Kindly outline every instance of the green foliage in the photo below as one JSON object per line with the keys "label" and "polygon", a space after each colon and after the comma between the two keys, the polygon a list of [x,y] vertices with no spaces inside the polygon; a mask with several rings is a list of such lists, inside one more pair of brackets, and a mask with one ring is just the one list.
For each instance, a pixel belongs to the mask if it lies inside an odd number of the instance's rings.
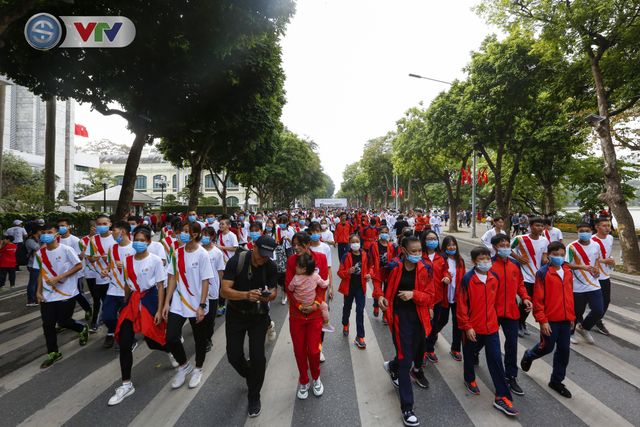
{"label": "green foliage", "polygon": [[168,194],[164,196],[164,202],[165,206],[174,204],[177,200],[176,196],[172,194]]}
{"label": "green foliage", "polygon": [[100,212],[76,212],[72,213],[53,211],[55,212],[22,211],[20,212],[10,212],[0,213],[0,232],[1,232],[13,226],[13,221],[20,218],[24,223],[36,219],[44,219],[45,223],[54,222],[61,218],[66,218],[71,222],[73,229],[73,233],[77,236],[83,236],[89,233],[89,221],[96,219]]}
{"label": "green foliage", "polygon": [[83,182],[75,186],[76,192],[76,198],[84,197],[98,192],[103,190],[103,183],[106,179],[109,187],[115,185],[115,179],[108,170],[101,168],[88,170],[85,180],[88,182]]}
{"label": "green foliage", "polygon": [[220,205],[220,202],[218,198],[212,196],[209,196],[205,197],[201,197],[199,201],[199,205],[203,205],[216,206]]}
{"label": "green foliage", "polygon": [[3,155],[3,172],[1,185],[3,197],[0,200],[0,211],[36,211],[44,209],[44,180],[43,171],[34,171],[27,162],[16,156],[6,151]]}

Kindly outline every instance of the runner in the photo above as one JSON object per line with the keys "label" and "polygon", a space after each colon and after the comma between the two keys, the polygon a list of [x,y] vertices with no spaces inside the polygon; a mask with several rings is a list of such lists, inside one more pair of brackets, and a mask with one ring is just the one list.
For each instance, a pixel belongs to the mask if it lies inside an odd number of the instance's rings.
{"label": "runner", "polygon": [[423,356],[420,343],[424,342],[424,337],[430,333],[430,320],[433,315],[434,282],[430,267],[421,256],[421,244],[419,238],[410,235],[402,240],[400,260],[391,262],[387,290],[383,293],[380,282],[376,282],[373,295],[384,312],[393,338],[396,354],[393,360],[384,362],[384,368],[390,376],[393,386],[399,390],[403,423],[407,426],[419,426],[419,420],[413,411],[414,401],[411,379],[412,377],[421,388],[428,388],[429,384],[421,368]]}
{"label": "runner", "polygon": [[544,218],[544,224],[545,226],[544,235],[550,243],[553,242],[558,241],[562,243],[563,239],[563,235],[561,230],[557,228],[552,226],[552,221],[548,218]]}
{"label": "runner", "polygon": [[216,238],[216,233],[214,227],[208,227],[203,230],[200,243],[204,249],[208,252],[209,257],[213,271],[213,276],[209,281],[209,311],[205,317],[209,329],[206,350],[208,353],[212,347],[212,339],[214,332],[216,312],[218,302],[220,285],[225,268],[224,255],[220,249],[214,245]]}
{"label": "runner", "polygon": [[[434,230],[428,230],[422,234],[423,259],[431,268],[434,284],[434,319],[440,319],[444,322],[444,313],[441,313],[448,304],[445,293],[451,281],[448,271],[448,262],[437,251],[439,248],[438,236]],[[434,351],[434,347],[437,340],[437,336],[440,330],[437,328],[431,330],[430,334],[422,347],[424,350],[424,362],[429,361],[433,363],[438,363],[438,358]],[[448,307],[446,310],[448,316]]]}
{"label": "runner", "polygon": [[321,238],[322,242],[323,242],[330,246],[335,246],[336,244],[334,240],[334,235],[330,229],[329,228],[329,220],[325,217],[324,217],[320,220],[321,234]]}
{"label": "runner", "polygon": [[[223,258],[225,265],[236,252],[239,246],[237,235],[231,231],[231,221],[227,218],[220,220],[220,231],[217,238],[217,246],[223,253]],[[218,305],[216,316],[223,316],[226,311],[226,305],[224,297],[220,295]]]}
{"label": "runner", "polygon": [[[597,243],[600,249],[600,253],[597,266],[600,272],[598,279],[602,290],[603,298],[603,318],[607,311],[611,298],[611,293],[610,272],[615,265],[615,261],[612,255],[613,245],[613,237],[611,234],[611,222],[608,217],[601,217],[596,220],[596,234],[592,236],[592,240]],[[608,336],[610,333],[603,323],[601,318],[595,325],[596,331]]]}
{"label": "runner", "polygon": [[96,218],[96,233],[91,240],[86,252],[85,256],[95,269],[97,273],[94,286],[89,281],[89,287],[93,302],[93,312],[91,325],[91,329],[94,334],[98,329],[98,317],[100,313],[101,304],[103,304],[109,287],[110,279],[109,277],[108,250],[116,243],[110,231],[111,221],[107,215],[101,214]]}
{"label": "runner", "polygon": [[[378,261],[378,265],[374,279],[374,285],[377,280],[379,286],[381,286],[382,292],[386,291],[388,275],[389,275],[388,264],[398,255],[398,249],[390,240],[389,228],[383,225],[380,229],[379,239],[377,244],[371,246],[371,250],[369,254],[372,262]],[[379,307],[377,299],[374,298],[373,305],[373,311],[374,317],[378,317],[379,313]],[[383,322],[387,322],[386,321],[383,315]]]}
{"label": "runner", "polygon": [[565,262],[565,247],[561,242],[557,241],[551,243],[548,248],[550,263],[542,267],[537,273],[533,296],[534,300],[533,309],[535,319],[540,325],[540,342],[525,352],[521,361],[521,367],[523,371],[528,372],[534,360],[552,352],[556,348],[553,359],[553,368],[548,386],[566,398],[572,398],[571,393],[562,382],[565,377],[570,355],[570,335],[576,318],[574,310],[573,273]]}
{"label": "runner", "polygon": [[457,314],[459,327],[464,331],[463,342],[463,350],[464,380],[467,390],[474,395],[480,395],[480,390],[475,380],[475,366],[480,350],[484,347],[489,372],[495,388],[495,397],[493,405],[496,409],[510,416],[516,416],[520,412],[512,405],[512,397],[506,379],[500,350],[499,327],[496,309],[497,292],[499,284],[495,273],[490,271],[492,266],[490,251],[484,247],[476,247],[471,252],[471,257],[475,267],[465,275],[456,297],[457,305]]}
{"label": "runner", "polygon": [[100,276],[95,264],[88,259],[89,255],[91,252],[91,242],[96,233],[96,221],[92,219],[89,223],[89,234],[81,238],[78,242],[80,250],[79,257],[83,263],[83,272],[85,280],[92,296],[92,315],[89,321],[90,328],[89,330],[92,334],[97,332],[97,321],[100,309],[101,302],[100,299],[94,299],[92,289],[96,289],[96,278]]}
{"label": "runner", "polygon": [[62,358],[57,342],[56,325],[79,332],[79,343],[82,347],[88,343],[88,326],[73,319],[73,315],[75,304],[74,296],[78,293],[77,280],[77,274],[82,268],[82,264],[75,251],[67,246],[62,245],[56,240],[57,226],[52,224],[43,225],[40,237],[40,241],[44,246],[35,254],[33,267],[40,270],[36,295],[37,300],[41,308],[42,325],[47,349],[47,357],[41,364],[40,369],[47,368]]}
{"label": "runner", "polygon": [[[80,243],[79,245],[80,239],[72,234],[70,231],[70,221],[65,218],[57,220],[58,230],[58,238],[60,243],[73,249],[82,261],[82,253]],[[82,270],[77,274],[78,282],[77,284],[79,292],[75,298],[78,303],[85,312],[85,321],[89,322],[92,317],[92,312],[90,304],[84,295],[83,284],[84,274],[84,270]]]}
{"label": "runner", "polygon": [[[332,264],[332,252],[330,246],[322,241],[321,226],[318,222],[311,222],[307,231],[311,233],[310,238],[311,242],[309,247],[311,251],[321,253],[325,255],[327,264],[328,274],[328,287],[326,288],[327,292],[326,298],[332,302],[334,295]],[[325,359],[323,351],[320,352],[320,361],[324,363]],[[322,342],[324,339],[324,331],[323,329],[322,338]]]}
{"label": "runner", "polygon": [[499,234],[504,233],[503,229],[504,225],[504,220],[501,216],[496,216],[493,220],[493,228],[488,229],[483,235],[481,239],[482,244],[490,250],[492,258],[496,255],[496,253],[491,241],[493,237]]}
{"label": "runner", "polygon": [[116,389],[115,393],[108,401],[109,406],[117,405],[134,393],[135,389],[131,380],[131,372],[133,363],[132,350],[135,340],[135,333],[141,333],[150,349],[166,351],[166,323],[162,317],[162,310],[165,294],[165,283],[167,276],[166,270],[159,257],[149,252],[148,248],[151,241],[151,230],[145,227],[139,227],[134,232],[134,240],[132,244],[135,254],[124,257],[122,263],[123,276],[126,284],[125,291],[125,302],[119,316],[115,335],[120,347],[120,362],[122,385]]}
{"label": "runner", "polygon": [[351,234],[353,234],[354,230],[351,224],[347,220],[347,214],[344,212],[340,212],[340,222],[336,226],[334,237],[337,244],[338,250],[338,259],[341,260],[349,250],[349,238]]}
{"label": "runner", "polygon": [[[184,223],[179,229],[181,241],[186,243],[177,249],[172,261],[168,268],[168,284],[167,295],[162,313],[164,319],[167,323],[167,332],[166,337],[167,345],[178,365],[177,371],[171,383],[173,389],[179,388],[184,384],[187,375],[191,373],[189,388],[195,388],[200,384],[202,377],[202,370],[205,359],[209,328],[204,319],[209,310],[208,299],[209,282],[214,276],[207,251],[199,245],[201,229],[200,224],[195,221]],[[183,325],[188,320],[191,327],[195,344],[195,370],[188,360],[181,339]]]}

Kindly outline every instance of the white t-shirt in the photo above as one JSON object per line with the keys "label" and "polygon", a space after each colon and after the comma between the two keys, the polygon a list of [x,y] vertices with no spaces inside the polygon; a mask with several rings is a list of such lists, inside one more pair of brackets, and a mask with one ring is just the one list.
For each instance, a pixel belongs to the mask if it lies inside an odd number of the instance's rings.
{"label": "white t-shirt", "polygon": [[455,303],[456,281],[456,267],[457,267],[455,259],[448,257],[447,256],[448,270],[451,276],[451,281],[448,287],[448,299],[449,303]]}
{"label": "white t-shirt", "polygon": [[[535,276],[542,263],[542,255],[547,252],[547,248],[549,244],[548,240],[542,236],[535,240],[528,235],[521,235],[516,237],[512,240],[511,247],[515,253],[528,259],[528,263],[524,264],[521,263],[521,270],[525,282],[531,283],[535,283]],[[535,254],[530,254],[525,242],[526,238],[530,240]],[[532,255],[534,257],[535,263],[532,259]]]}
{"label": "white t-shirt", "polygon": [[[65,238],[60,237],[59,243],[63,245],[67,246],[73,249],[79,257],[82,252],[81,248],[79,244],[80,239],[70,233],[69,237]],[[84,269],[77,273],[77,277],[80,278],[85,276]]]}
{"label": "white t-shirt", "polygon": [[559,275],[561,279],[564,279],[564,269],[562,268],[558,269],[554,269],[558,275]]}
{"label": "white t-shirt", "polygon": [[53,286],[47,284],[45,280],[48,278],[55,277],[68,271],[81,262],[75,250],[65,245],[60,245],[55,249],[50,251],[44,247],[35,252],[32,268],[39,269],[42,277],[42,285],[44,302],[64,301],[74,297],[79,293],[77,283],[77,273],[70,276],[59,282]]}
{"label": "white t-shirt", "polygon": [[[109,271],[108,262],[106,258],[108,256],[109,250],[115,243],[115,241],[112,235],[105,237],[101,237],[100,235],[96,235],[92,238],[90,255],[100,257],[94,264],[98,272]],[[99,273],[96,277],[96,284],[105,285],[110,283],[110,278],[108,277],[103,278]]]}
{"label": "white t-shirt", "polygon": [[478,278],[485,284],[487,283],[488,275],[486,274],[480,274],[476,271],[475,273]]}
{"label": "white t-shirt", "polygon": [[81,252],[83,256],[82,263],[83,261],[83,276],[87,279],[94,279],[99,275],[96,271],[96,267],[91,263],[87,259],[90,253],[90,246],[91,236],[86,236],[81,239],[79,239],[78,244]]}
{"label": "white t-shirt", "polygon": [[494,255],[495,257],[495,251],[491,243],[491,239],[496,235],[496,231],[495,228],[491,228],[485,232],[481,238],[481,241],[484,246],[490,250],[492,258]]}
{"label": "white t-shirt", "polygon": [[[235,247],[237,248],[239,244],[237,236],[233,232],[229,231],[225,234],[220,233],[218,237],[215,242],[220,246],[229,247]],[[223,259],[225,263],[235,254],[235,251],[222,250],[223,254]]]}
{"label": "white t-shirt", "polygon": [[[600,248],[598,244],[592,240],[590,240],[588,245],[582,245],[579,241],[575,241],[568,245],[566,253],[566,261],[571,264],[583,265],[588,264],[596,267],[597,260],[600,256]],[[594,277],[589,272],[580,270],[573,270],[573,293],[581,293],[588,292],[600,289],[600,284],[598,278],[598,276]],[[588,262],[584,260],[580,252],[576,247],[580,246],[588,258]]]}
{"label": "white t-shirt", "polygon": [[286,250],[292,247],[291,241],[296,232],[294,228],[290,226],[289,226],[284,230],[283,231],[282,236],[285,241],[285,242],[284,246]]}
{"label": "white t-shirt", "polygon": [[321,238],[323,242],[327,242],[329,241],[333,242],[334,241],[334,237],[332,232],[328,230],[326,230],[321,233]]}
{"label": "white t-shirt", "polygon": [[[593,235],[592,239],[600,249],[599,259],[607,259],[612,256],[613,242],[613,235],[607,235],[605,239],[600,239],[597,235]],[[603,263],[599,263],[600,269],[600,273],[599,280],[604,280],[609,279],[611,270],[610,266]],[[602,249],[599,244],[598,241],[602,242],[605,250],[604,254],[602,253]]]}
{"label": "white t-shirt", "polygon": [[125,285],[124,270],[123,268],[118,268],[116,264],[117,260],[119,260],[124,264],[125,260],[127,256],[135,254],[135,250],[130,242],[129,244],[125,245],[116,244],[112,245],[109,251],[110,281],[107,295],[118,296],[124,296],[124,289]]}
{"label": "white t-shirt", "polygon": [[[164,282],[164,287],[166,287],[167,272],[165,268],[162,264],[162,259],[150,252],[148,256],[138,261],[133,255],[133,268],[136,276],[137,282],[141,292],[154,287],[160,282]],[[126,263],[125,261],[126,282],[132,291],[136,291],[136,288],[131,279],[131,275],[126,271]]]}
{"label": "white t-shirt", "polygon": [[561,230],[557,228],[553,227],[549,230],[545,229],[543,233],[544,236],[548,239],[550,243],[552,242],[559,241],[563,239],[563,235]]}
{"label": "white t-shirt", "polygon": [[164,246],[159,242],[152,241],[149,245],[148,247],[148,251],[153,254],[159,257],[163,263],[163,265],[166,265],[167,261],[167,255]]}
{"label": "white t-shirt", "polygon": [[213,277],[209,279],[209,286],[208,299],[216,300],[219,298],[220,278],[219,272],[225,269],[224,255],[222,251],[214,245],[211,250],[207,250],[212,268],[213,272]]}
{"label": "white t-shirt", "polygon": [[413,217],[407,217],[406,220],[410,227],[413,228],[415,225],[415,218]]}
{"label": "white t-shirt", "polygon": [[[211,279],[214,275],[207,251],[199,245],[196,250],[192,252],[184,251],[184,259],[185,271],[183,272],[188,284],[185,284],[182,276],[179,272],[179,254],[182,250],[182,248],[176,251],[174,263],[168,264],[167,273],[175,277],[176,283],[176,288],[172,296],[170,311],[185,318],[191,318],[196,316],[196,311],[200,304],[202,292],[202,281]],[[208,313],[208,299],[204,299],[206,303],[205,314]]]}
{"label": "white t-shirt", "polygon": [[26,230],[21,226],[14,226],[5,230],[4,234],[8,236],[13,236],[14,238],[13,243],[15,244],[22,243],[24,238],[28,235],[27,234]]}
{"label": "white t-shirt", "polygon": [[315,247],[311,244],[310,248],[312,251],[325,254],[327,261],[327,265],[329,268],[332,267],[332,261],[331,250],[330,246],[323,242],[320,242],[320,245]]}

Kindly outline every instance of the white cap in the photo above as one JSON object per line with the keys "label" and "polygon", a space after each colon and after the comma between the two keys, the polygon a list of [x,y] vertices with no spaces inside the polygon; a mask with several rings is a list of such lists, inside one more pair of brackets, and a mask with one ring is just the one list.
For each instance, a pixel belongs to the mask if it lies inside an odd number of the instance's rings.
{"label": "white cap", "polygon": [[16,226],[18,226],[22,224],[22,220],[17,219],[15,220],[14,220],[13,224]]}

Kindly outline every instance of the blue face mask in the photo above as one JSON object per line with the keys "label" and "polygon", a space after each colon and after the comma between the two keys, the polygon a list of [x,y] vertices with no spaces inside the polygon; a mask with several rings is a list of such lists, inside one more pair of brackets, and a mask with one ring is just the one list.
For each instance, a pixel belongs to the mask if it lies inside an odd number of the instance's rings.
{"label": "blue face mask", "polygon": [[304,226],[306,223],[306,221],[305,220],[301,220],[299,221],[300,225]]}
{"label": "blue face mask", "polygon": [[492,263],[490,262],[478,262],[480,263],[476,264],[476,270],[477,268],[480,272],[484,272],[484,273],[488,272],[491,268],[492,267]]}
{"label": "blue face mask", "polygon": [[559,266],[563,265],[565,261],[564,257],[558,256],[549,256],[549,259],[554,266]]}
{"label": "blue face mask", "polygon": [[65,235],[67,233],[68,229],[66,226],[60,226],[58,229],[58,233],[61,235]]}
{"label": "blue face mask", "polygon": [[169,232],[170,231],[172,230],[172,227],[169,225],[167,225],[166,228]]}
{"label": "blue face mask", "polygon": [[311,241],[316,242],[320,240],[321,236],[320,234],[314,233],[313,235],[312,233],[310,237]]}
{"label": "blue face mask", "polygon": [[132,224],[130,224],[130,231],[133,232],[137,226],[138,225]]}
{"label": "blue face mask", "polygon": [[266,226],[265,229],[267,232],[271,232],[273,229],[273,227]]}
{"label": "blue face mask", "polygon": [[497,253],[500,257],[504,258],[508,258],[510,255],[512,251],[511,248],[499,248],[497,249]]}
{"label": "blue face mask", "polygon": [[426,243],[426,247],[429,249],[434,250],[438,248],[438,241],[434,240],[427,240]]}
{"label": "blue face mask", "polygon": [[209,224],[213,224],[214,222],[214,218],[209,217],[208,219],[207,217],[207,223]]}
{"label": "blue face mask", "polygon": [[56,237],[52,234],[41,234],[40,238],[40,242],[44,244],[49,244],[53,242],[55,238]]}
{"label": "blue face mask", "polygon": [[195,222],[197,218],[195,215],[189,215],[188,218],[189,222]]}
{"label": "blue face mask", "polygon": [[239,220],[242,221],[244,221],[245,217],[241,215],[240,217],[239,215]]}
{"label": "blue face mask", "polygon": [[419,255],[407,255],[407,260],[412,263],[416,264],[420,261],[422,257]]}
{"label": "blue face mask", "polygon": [[183,243],[188,243],[191,239],[191,238],[190,234],[185,232],[181,232],[180,235],[180,241]]}
{"label": "blue face mask", "polygon": [[133,249],[139,254],[144,252],[146,251],[148,246],[146,242],[138,241],[134,241],[132,244]]}
{"label": "blue face mask", "polygon": [[209,236],[205,236],[201,238],[201,244],[204,246],[206,246],[210,244],[211,242],[211,240]]}
{"label": "blue face mask", "polygon": [[287,228],[287,224],[278,224],[279,228],[283,230]]}
{"label": "blue face mask", "polygon": [[119,235],[118,237],[114,239],[116,243],[120,244],[122,240],[122,235]]}
{"label": "blue face mask", "polygon": [[389,239],[389,234],[387,233],[383,233],[379,235],[380,239],[384,241],[388,241]]}
{"label": "blue face mask", "polygon": [[447,250],[449,249],[445,250],[446,254],[449,255],[455,255],[457,252],[457,250]]}
{"label": "blue face mask", "polygon": [[579,240],[584,241],[586,241],[585,242],[590,240],[592,235],[591,232],[579,232],[578,234]]}
{"label": "blue face mask", "polygon": [[252,241],[254,242],[260,238],[261,237],[261,233],[259,232],[250,232],[249,235]]}
{"label": "blue face mask", "polygon": [[100,225],[96,226],[96,232],[101,235],[107,233],[109,230],[109,226],[105,225]]}

